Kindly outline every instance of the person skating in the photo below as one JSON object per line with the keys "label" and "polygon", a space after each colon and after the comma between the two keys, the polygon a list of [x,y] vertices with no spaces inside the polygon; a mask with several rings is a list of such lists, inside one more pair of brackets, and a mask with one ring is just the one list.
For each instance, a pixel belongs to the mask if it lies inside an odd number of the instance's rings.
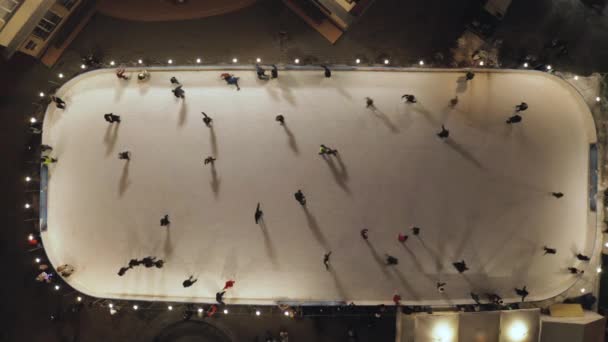
{"label": "person skating", "polygon": [[522,117],[519,115],[515,114],[507,119],[506,122],[508,124],[513,124],[518,123],[522,121]]}
{"label": "person skating", "polygon": [[211,122],[213,121],[211,117],[208,116],[205,112],[201,112],[201,113],[203,116],[203,121],[207,127],[210,127]]}
{"label": "person skating", "polygon": [[360,233],[361,237],[365,240],[368,240],[368,235],[369,229],[365,228],[360,231]]}
{"label": "person skating", "polygon": [[306,204],[306,199],[304,195],[301,190],[298,190],[294,195],[295,199],[303,206],[307,205]]}
{"label": "person skating", "polygon": [[403,100],[405,99],[406,103],[416,103],[417,101],[417,100],[414,95],[408,94],[406,94],[401,97],[402,101]]}
{"label": "person skating", "polygon": [[552,192],[551,195],[556,198],[558,199],[563,197],[564,195],[563,193],[559,192]]}
{"label": "person skating", "polygon": [[172,90],[173,93],[176,98],[180,98],[184,99],[185,97],[185,92],[182,87],[184,86],[180,85],[178,86]]}
{"label": "person skating", "polygon": [[131,267],[121,267],[117,273],[118,275],[122,277],[130,268]]}
{"label": "person skating", "polygon": [[258,201],[256,208],[255,214],[254,215],[255,223],[258,224],[258,223],[262,217],[263,216],[263,212],[260,208],[260,204]]}
{"label": "person skating", "polygon": [[121,160],[125,160],[130,161],[130,155],[131,155],[129,151],[118,152],[118,158]]}
{"label": "person skating", "polygon": [[522,298],[522,300],[520,301],[524,302],[526,297],[527,297],[529,293],[526,288],[524,285],[522,289],[516,288],[515,289],[516,294]]}
{"label": "person skating", "polygon": [[386,264],[389,265],[397,265],[398,263],[398,259],[395,257],[388,254],[386,254]]}
{"label": "person skating", "polygon": [[234,286],[235,282],[234,280],[229,280],[225,282],[225,286],[224,286],[223,290],[226,290],[232,288]]}
{"label": "person skating", "polygon": [[368,108],[372,108],[374,107],[374,103],[373,99],[369,98],[371,97],[367,97],[365,98],[366,102],[366,107]]}
{"label": "person skating", "polygon": [[437,135],[439,138],[444,139],[448,138],[450,133],[444,126],[443,124],[441,127],[441,130]]}
{"label": "person skating", "polygon": [[576,256],[577,259],[581,261],[590,261],[590,258],[587,256],[580,253],[577,253]]}
{"label": "person skating", "polygon": [[224,74],[221,74],[221,78],[226,81],[228,85],[232,84],[236,86],[238,92],[240,89],[238,82],[239,78],[234,76],[234,75],[226,73],[222,73]]}
{"label": "person skating", "polygon": [[161,218],[160,223],[161,226],[168,226],[170,223],[169,219],[169,215],[165,215],[165,216]]}
{"label": "person skating", "polygon": [[418,236],[420,233],[420,228],[415,226],[411,228],[412,230],[412,232],[414,236]]}
{"label": "person skating", "polygon": [[329,270],[330,262],[330,257],[332,253],[331,251],[325,254],[324,255],[323,262],[325,266],[326,270]]}
{"label": "person skating", "polygon": [[324,69],[324,75],[326,78],[330,78],[331,76],[331,71],[327,66],[323,65],[320,66]]}
{"label": "person skating", "polygon": [[42,164],[47,166],[51,164],[52,163],[56,163],[58,160],[49,156],[42,156],[40,159],[40,160]]}
{"label": "person skating", "polygon": [[270,78],[264,73],[266,72],[260,65],[256,63],[255,66],[258,79],[263,80],[267,80]]}
{"label": "person skating", "polygon": [[397,238],[400,243],[405,243],[409,237],[408,236],[408,235],[401,233],[399,233]]}
{"label": "person skating", "polygon": [[320,147],[319,155],[335,155],[339,152],[338,151],[337,149],[332,149],[323,144],[321,144]]}
{"label": "person skating", "polygon": [[399,306],[400,305],[401,297],[398,293],[395,293],[392,298],[395,305],[395,306]]}
{"label": "person skating", "polygon": [[213,304],[211,306],[207,312],[207,317],[211,317],[216,313],[218,309],[217,305]]}
{"label": "person skating", "polygon": [[278,78],[278,70],[275,64],[272,65],[271,76],[273,79]]}
{"label": "person skating", "polygon": [[279,122],[280,124],[281,125],[285,125],[285,119],[283,115],[281,114],[280,114],[275,117],[275,121]]}
{"label": "person skating", "polygon": [[210,164],[214,165],[214,163],[216,160],[217,159],[211,156],[210,156],[204,159],[204,165]]}
{"label": "person skating", "polygon": [[486,297],[487,296],[489,301],[496,305],[502,305],[503,303],[503,302],[502,298],[498,295],[494,293],[486,293]]}
{"label": "person skating", "polygon": [[121,121],[120,116],[112,113],[106,113],[108,114],[104,114],[104,118],[107,122],[112,123],[116,122],[120,123]]}
{"label": "person skating", "polygon": [[480,302],[480,298],[478,294],[471,292],[470,291],[470,295],[471,297],[477,305],[478,305],[482,304]]}
{"label": "person skating", "polygon": [[66,103],[60,98],[56,96],[50,96],[51,101],[55,103],[57,107],[57,108],[61,109],[65,109],[66,105]]}
{"label": "person skating", "polygon": [[556,254],[556,249],[554,248],[550,248],[546,246],[543,246],[544,254],[542,255],[551,254]]}
{"label": "person skating", "polygon": [[52,151],[53,149],[50,145],[42,144],[40,146],[40,150],[41,152]]}
{"label": "person skating", "polygon": [[116,71],[116,75],[119,79],[128,80],[129,80],[129,77],[125,75],[125,71],[127,71],[123,68],[118,68]]}
{"label": "person skating", "polygon": [[154,265],[155,267],[160,269],[161,268],[164,266],[164,260],[156,260],[154,263]]}
{"label": "person skating", "polygon": [[177,79],[176,77],[171,77],[170,80],[171,84],[174,85],[180,85],[180,83]]}
{"label": "person skating", "polygon": [[584,270],[581,270],[574,267],[569,267],[567,268],[571,274],[581,275],[584,274]]}
{"label": "person skating", "polygon": [[436,285],[437,291],[440,293],[444,293],[445,291],[445,286],[448,285],[444,282],[437,282]]}
{"label": "person skating", "polygon": [[128,264],[129,268],[132,268],[141,265],[139,264],[143,264],[143,261],[140,261],[136,259],[131,259]]}
{"label": "person skating", "polygon": [[528,109],[528,107],[527,103],[523,102],[520,103],[520,104],[515,107],[516,108],[516,112],[519,112],[524,111]]}
{"label": "person skating", "polygon": [[473,72],[469,71],[466,74],[466,81],[468,81],[472,80],[475,76],[475,74]]}
{"label": "person skating", "polygon": [[188,279],[184,280],[182,284],[184,288],[190,287],[191,286],[198,281],[197,280],[196,278],[195,280],[192,274]]}
{"label": "person skating", "polygon": [[216,300],[219,304],[224,305],[225,305],[225,302],[223,300],[223,296],[225,295],[226,291],[216,292]]}
{"label": "person skating", "polygon": [[148,256],[149,257],[144,257],[141,261],[143,265],[147,268],[150,268],[156,265],[155,264],[156,257]]}
{"label": "person skating", "polygon": [[464,260],[461,261],[452,263],[454,264],[453,265],[457,270],[460,273],[462,273],[468,270],[470,270],[469,269],[466,264]]}

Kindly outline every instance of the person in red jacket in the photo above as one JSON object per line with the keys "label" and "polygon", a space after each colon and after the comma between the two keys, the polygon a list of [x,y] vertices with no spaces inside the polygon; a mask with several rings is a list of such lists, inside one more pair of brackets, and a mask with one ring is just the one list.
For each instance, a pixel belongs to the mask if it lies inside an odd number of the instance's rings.
{"label": "person in red jacket", "polygon": [[233,280],[228,280],[228,282],[227,280],[223,289],[224,290],[226,290],[233,287],[235,283],[235,281]]}

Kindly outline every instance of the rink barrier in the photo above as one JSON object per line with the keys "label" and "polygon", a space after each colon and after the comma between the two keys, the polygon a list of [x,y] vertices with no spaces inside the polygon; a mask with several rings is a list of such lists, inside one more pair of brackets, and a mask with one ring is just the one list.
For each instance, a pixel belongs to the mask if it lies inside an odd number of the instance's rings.
{"label": "rink barrier", "polygon": [[[386,72],[462,73],[470,71],[476,73],[516,73],[541,75],[561,84],[579,99],[579,103],[584,106],[588,114],[583,117],[587,131],[588,142],[590,143],[589,178],[588,194],[589,198],[589,210],[596,219],[594,226],[598,230],[597,216],[591,208],[596,207],[595,196],[597,189],[597,128],[588,104],[584,101],[584,95],[562,75],[558,73],[526,69],[462,68],[434,68],[427,66],[422,67],[376,66],[326,65],[333,71],[363,71]],[[61,97],[76,83],[83,78],[102,73],[115,73],[116,68],[123,68],[130,73],[144,70],[151,71],[248,71],[255,72],[255,64],[193,65],[172,66],[162,65],[149,66],[142,63],[142,65],[128,66],[119,65],[102,68],[93,68],[78,72],[71,78],[57,88],[56,94]],[[310,65],[283,64],[276,67],[281,71],[323,71],[322,64]],[[529,303],[556,299],[563,296],[583,281],[579,277],[571,286],[560,292],[551,294],[544,298],[529,298]],[[601,243],[598,247],[596,234],[591,234],[593,240],[591,244],[594,248],[590,256],[594,259],[601,251]],[[47,230],[46,215],[46,192],[44,196],[44,210],[42,205],[42,184],[41,187],[41,232],[42,230],[42,212],[44,211],[44,226]],[[256,303],[246,304],[236,303],[236,305],[272,305],[276,303],[262,300]],[[326,302],[315,304],[327,306],[335,305],[340,302]],[[118,301],[137,301],[142,299],[130,299],[114,298]],[[442,307],[446,304],[428,304],[433,307]],[[364,302],[360,305],[376,305],[373,303]],[[262,66],[266,67],[272,64],[259,63]],[[293,301],[294,304],[303,305],[300,301]],[[585,274],[595,274],[594,269]],[[416,306],[427,305],[425,304],[411,304]],[[592,145],[596,145],[596,149],[592,151]],[[51,106],[46,107],[45,115]],[[595,162],[591,159],[595,153]],[[462,305],[473,304],[471,301]],[[159,301],[147,299],[151,302]],[[391,304],[387,302],[383,304]]]}
{"label": "rink barrier", "polygon": [[42,164],[40,170],[40,181],[39,204],[39,231],[43,232],[47,230],[47,212],[48,174],[48,168],[46,164]]}

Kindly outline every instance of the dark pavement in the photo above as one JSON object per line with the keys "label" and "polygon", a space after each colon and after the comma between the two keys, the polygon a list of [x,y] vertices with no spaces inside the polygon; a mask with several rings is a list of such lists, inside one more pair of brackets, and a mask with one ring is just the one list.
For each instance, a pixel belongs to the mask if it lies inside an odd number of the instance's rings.
{"label": "dark pavement", "polygon": [[[53,69],[49,69],[28,57],[16,55],[10,62],[0,62],[0,149],[2,178],[0,249],[4,266],[0,292],[1,300],[0,341],[171,341],[206,341],[188,336],[207,330],[206,326],[195,323],[179,324],[183,307],[167,312],[162,303],[155,308],[134,313],[124,309],[112,317],[102,304],[87,305],[78,313],[69,311],[76,295],[65,288],[57,292],[50,287],[35,282],[35,254],[27,251],[26,237],[33,229],[33,223],[25,220],[33,215],[23,210],[23,204],[31,199],[28,189],[35,189],[35,184],[26,185],[22,178],[36,171],[34,155],[26,151],[28,118],[36,111],[39,91],[49,92],[60,81],[56,75],[61,71],[69,77],[79,71],[80,57],[93,49],[118,62],[133,62],[141,57],[149,63],[162,63],[171,57],[178,65],[192,63],[199,56],[208,64],[228,63],[232,57],[238,57],[241,63],[252,63],[257,56],[265,62],[287,63],[298,57],[305,63],[322,63],[351,64],[356,57],[369,64],[388,56],[394,65],[410,66],[422,57],[437,66],[450,66],[450,51],[472,16],[473,0],[448,1],[442,0],[378,0],[362,19],[333,46],[282,5],[279,0],[262,0],[253,7],[223,16],[188,21],[151,23],[123,21],[96,14]],[[500,57],[503,67],[517,66],[522,55],[533,55],[552,63],[557,69],[585,73],[608,70],[608,10],[601,15],[576,0],[514,0],[511,9],[494,37],[503,40]],[[269,329],[276,333],[282,325],[288,329],[292,341],[346,341],[345,332],[349,324],[360,330],[362,341],[394,341],[394,323],[389,316],[372,329],[366,328],[370,318],[347,317],[344,313],[336,313],[336,318],[325,317],[287,320],[275,309],[273,315],[236,314],[209,320],[238,341],[249,341]],[[554,38],[567,41],[569,52],[567,56],[557,56],[544,46]],[[62,312],[58,321],[50,321],[49,316]],[[287,31],[287,39],[281,38],[279,31]]]}

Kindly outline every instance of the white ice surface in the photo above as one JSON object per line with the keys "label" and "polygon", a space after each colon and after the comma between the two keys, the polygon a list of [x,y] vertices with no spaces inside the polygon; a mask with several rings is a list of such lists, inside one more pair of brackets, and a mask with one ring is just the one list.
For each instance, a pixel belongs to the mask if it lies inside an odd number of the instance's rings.
{"label": "white ice surface", "polygon": [[[550,75],[534,72],[478,72],[473,82],[462,83],[464,72],[440,71],[424,72],[335,71],[329,80],[319,71],[282,71],[278,80],[258,81],[253,71],[231,71],[241,77],[241,92],[225,84],[217,71],[151,71],[151,82],[121,81],[109,70],[89,73],[71,81],[58,92],[67,103],[66,111],[49,107],[44,123],[43,143],[52,145],[59,162],[49,168],[48,230],[42,234],[47,254],[55,266],[68,262],[77,270],[67,281],[79,291],[97,297],[145,300],[211,302],[227,278],[236,279],[236,287],[227,294],[227,303],[272,303],[279,300],[308,301],[390,302],[396,289],[405,303],[438,304],[470,302],[469,291],[499,293],[508,301],[517,301],[512,288],[527,285],[531,299],[544,299],[561,293],[577,280],[564,269],[569,266],[586,267],[574,259],[574,252],[592,254],[594,232],[587,199],[589,142],[596,141],[590,110],[566,83]],[[115,273],[130,260],[151,255],[167,261],[163,269],[137,267],[121,278]],[[504,123],[521,100],[530,104],[521,124],[511,126]],[[339,149],[340,158],[327,162],[317,154],[320,142]],[[184,85],[186,101],[173,98],[169,77],[176,76]],[[263,205],[265,229],[253,223],[254,209],[258,201]],[[450,263],[464,258],[471,270],[460,276]],[[292,195],[301,188],[309,201],[305,211]],[[123,119],[119,125],[106,123],[102,115],[113,111]],[[383,265],[385,252],[399,258],[399,266],[389,268]],[[444,143],[436,135],[442,123],[451,131],[450,139]],[[204,157],[217,156],[215,180],[210,166],[203,166]],[[399,97],[406,93],[416,94],[418,104],[404,104]],[[117,158],[118,151],[129,149],[133,155],[129,164]],[[213,130],[203,126],[201,110],[213,117]],[[181,282],[191,274],[199,279],[193,287],[183,288]],[[321,258],[331,250],[331,273],[325,270]],[[558,248],[558,255],[542,256],[542,245]],[[166,213],[170,214],[171,228],[161,228],[158,221]],[[443,296],[434,289],[437,280],[449,283]],[[377,112],[365,108],[365,96],[373,98]],[[395,237],[403,231],[411,236],[404,246]],[[285,129],[273,120],[281,112],[287,120]],[[419,239],[410,235],[412,224],[422,228]],[[360,238],[359,230],[369,228],[369,244]],[[549,192],[562,191],[566,197],[556,201]],[[450,109],[449,100],[458,95],[458,105]]]}

